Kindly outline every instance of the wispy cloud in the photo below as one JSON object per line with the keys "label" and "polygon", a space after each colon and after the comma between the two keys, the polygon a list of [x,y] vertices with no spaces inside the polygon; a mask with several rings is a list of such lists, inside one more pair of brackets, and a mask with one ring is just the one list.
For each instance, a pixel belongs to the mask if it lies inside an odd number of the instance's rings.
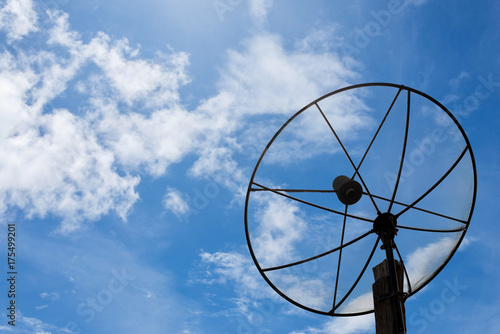
{"label": "wispy cloud", "polygon": [[60,298],[60,294],[57,292],[53,292],[47,293],[49,292],[44,292],[40,294],[40,296],[42,299],[53,300],[58,300]]}
{"label": "wispy cloud", "polygon": [[455,90],[459,88],[463,81],[470,77],[470,73],[469,73],[465,71],[461,71],[459,75],[456,77],[449,80],[450,86]]}
{"label": "wispy cloud", "polygon": [[449,237],[445,237],[436,242],[428,244],[422,247],[418,247],[415,251],[407,255],[407,259],[405,261],[406,265],[406,269],[410,278],[413,288],[419,286],[423,281],[426,278],[438,268],[456,244],[456,239]]}
{"label": "wispy cloud", "polygon": [[62,327],[60,327],[50,323],[45,322],[35,317],[29,317],[24,315],[24,313],[17,309],[16,327],[8,326],[0,326],[0,330],[4,333],[8,333],[13,332],[21,334],[48,334],[56,332],[60,333],[75,334],[77,333]]}
{"label": "wispy cloud", "polygon": [[295,255],[296,257],[294,243],[302,238],[307,225],[301,216],[299,208],[293,203],[287,202],[281,198],[268,199],[259,211],[258,226],[254,231],[253,239],[254,251],[260,263],[263,268],[270,267],[290,262]]}
{"label": "wispy cloud", "polygon": [[273,0],[249,0],[249,12],[252,19],[255,25],[259,27],[263,27],[263,26],[267,20],[267,16],[273,5]]}
{"label": "wispy cloud", "polygon": [[270,291],[262,288],[264,285],[253,263],[248,256],[235,252],[218,252],[214,253],[202,252],[200,254],[201,261],[205,268],[203,271],[193,272],[192,282],[211,284],[215,283],[222,284],[230,282],[234,285],[241,295],[264,298],[270,296],[263,291]]}
{"label": "wispy cloud", "polygon": [[21,39],[30,33],[38,30],[37,23],[37,15],[33,8],[33,4],[32,0],[7,0],[4,7],[0,11],[0,28],[6,31],[9,42]]}
{"label": "wispy cloud", "polygon": [[163,202],[165,208],[173,212],[176,216],[181,216],[189,211],[189,205],[183,197],[180,191],[177,190],[170,187],[168,187]]}
{"label": "wispy cloud", "polygon": [[325,322],[320,326],[316,327],[309,327],[303,330],[295,331],[289,334],[353,334],[370,333],[374,333],[375,327],[375,320],[373,314],[364,315],[353,317],[337,317],[332,319]]}

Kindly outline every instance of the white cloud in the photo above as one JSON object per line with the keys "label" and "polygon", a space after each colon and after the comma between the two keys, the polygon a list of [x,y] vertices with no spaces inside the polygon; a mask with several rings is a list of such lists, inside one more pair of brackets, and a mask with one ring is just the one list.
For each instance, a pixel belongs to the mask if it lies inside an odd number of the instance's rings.
{"label": "white cloud", "polygon": [[3,139],[12,133],[14,128],[18,123],[30,120],[33,116],[31,109],[26,102],[27,97],[31,88],[36,85],[39,79],[35,72],[27,62],[23,54],[19,55],[14,55],[8,52],[4,52],[0,54],[0,114],[2,121],[0,124],[0,139]]}
{"label": "white cloud", "polygon": [[3,8],[0,9],[0,29],[5,30],[6,31],[9,42],[21,39],[30,33],[38,30],[37,25],[37,15],[33,8],[33,4],[32,0],[7,0]]}
{"label": "white cloud", "polygon": [[44,299],[53,300],[58,300],[60,298],[60,294],[58,292],[54,292],[48,293],[49,292],[44,292],[40,294],[40,297]]}
{"label": "white cloud", "polygon": [[267,19],[267,16],[273,5],[273,0],[249,0],[249,10],[250,16],[256,26],[261,27],[263,26]]}
{"label": "white cloud", "polygon": [[[350,58],[340,59],[337,55],[324,48],[316,49],[312,46],[305,48],[301,42],[295,49],[286,49],[281,38],[273,34],[263,32],[245,40],[241,50],[229,50],[227,64],[221,71],[221,77],[217,84],[219,91],[217,95],[202,102],[196,111],[209,115],[212,123],[210,138],[199,152],[201,158],[193,167],[193,175],[200,176],[216,172],[218,176],[225,174],[226,181],[231,176],[240,182],[223,182],[235,189],[247,183],[237,175],[239,167],[233,160],[233,154],[241,152],[248,158],[254,158],[247,153],[248,148],[260,153],[269,139],[288,118],[311,101],[332,90],[344,86],[348,81],[357,77],[357,73],[352,70],[355,65]],[[297,156],[311,153],[309,142],[305,141],[294,150]],[[223,157],[223,168],[217,168],[210,156]],[[265,122],[253,121],[260,116],[265,116]],[[226,138],[234,138],[236,144],[232,146]],[[323,34],[315,39],[328,38],[328,34]]]}
{"label": "white cloud", "polygon": [[179,87],[189,82],[186,68],[189,63],[187,53],[175,53],[169,56],[163,55],[155,62],[142,59],[135,59],[139,51],[131,49],[126,39],[111,41],[110,37],[102,32],[87,45],[87,50],[90,54],[91,59],[104,71],[104,75],[120,98],[130,105],[138,100],[142,100],[149,106],[155,107],[168,105],[170,103],[178,101],[179,97],[178,92]]}
{"label": "white cloud", "polygon": [[465,71],[461,71],[459,75],[456,77],[449,80],[449,82],[450,86],[454,89],[458,89],[464,80],[470,77],[470,73],[469,73]]}
{"label": "white cloud", "polygon": [[0,197],[5,205],[13,205],[26,211],[29,217],[37,215],[42,217],[51,212],[63,218],[62,231],[67,232],[78,228],[82,220],[94,220],[112,210],[125,220],[132,205],[139,197],[134,190],[140,178],[127,175],[121,176],[117,174],[113,166],[113,153],[99,145],[97,138],[87,125],[66,110],[58,110],[50,114],[41,116],[36,123],[7,138],[0,146],[0,153],[8,163],[4,163],[0,169]]}
{"label": "white cloud", "polygon": [[289,334],[350,334],[373,333],[375,328],[374,319],[373,313],[367,315],[352,317],[346,317],[348,318],[340,317],[334,318],[324,324],[318,328],[313,328],[311,327],[301,331],[295,331]]}
{"label": "white cloud", "polygon": [[241,196],[244,192],[242,186],[246,185],[247,181],[237,162],[233,158],[233,151],[228,147],[217,146],[211,147],[207,145],[199,150],[200,157],[193,165],[189,171],[190,175],[197,177],[204,178],[210,175],[218,183],[224,185],[235,193]]}
{"label": "white cloud", "polygon": [[112,151],[117,159],[125,168],[137,171],[144,167],[150,175],[157,176],[163,175],[170,164],[178,162],[198,145],[203,128],[207,126],[199,115],[188,112],[180,107],[157,110],[148,115],[137,113],[121,114],[115,105],[106,105],[100,103],[94,107],[98,121],[95,128],[102,137],[103,141]]}
{"label": "white cloud", "polygon": [[426,278],[431,274],[439,267],[456,244],[457,240],[450,237],[445,237],[434,243],[431,243],[423,247],[419,247],[412,253],[407,255],[405,262],[406,269],[412,285],[412,289],[418,287],[423,281]]}
{"label": "white cloud", "polygon": [[[202,264],[192,276],[191,283],[211,284],[215,283],[233,287],[238,296],[235,302],[239,311],[245,315],[244,308],[257,300],[270,299],[285,303],[283,299],[271,289],[258,273],[256,268],[249,255],[245,255],[237,252],[218,252],[214,253],[202,252],[200,255]],[[273,278],[273,282],[281,291],[294,300],[302,304],[313,308],[322,309],[327,307],[326,303],[331,302],[328,292],[328,288],[323,279],[306,278],[295,275],[282,275]]]}
{"label": "white cloud", "polygon": [[342,308],[341,312],[344,313],[348,313],[352,312],[352,313],[373,309],[374,307],[373,300],[373,296],[372,292],[368,292],[354,299]]}
{"label": "white cloud", "polygon": [[[373,333],[375,329],[375,319],[373,314],[367,314],[367,315],[348,317],[335,317],[325,323],[321,326],[316,328],[310,327],[301,331],[295,331],[289,334],[350,334]],[[373,309],[373,297],[371,292],[362,295],[352,301],[341,310],[341,312],[359,312],[359,310]]]}
{"label": "white cloud", "polygon": [[[4,212],[10,208],[20,208],[30,217],[54,214],[63,219],[62,232],[78,229],[84,221],[93,221],[112,212],[125,219],[139,197],[135,190],[141,173],[157,177],[164,174],[170,165],[181,161],[189,154],[194,153],[199,157],[188,173],[193,177],[210,178],[230,189],[241,198],[246,184],[245,174],[233,155],[244,153],[244,148],[253,145],[260,148],[261,139],[247,134],[256,125],[247,119],[262,114],[271,119],[266,126],[275,131],[274,120],[288,116],[308,102],[333,87],[338,87],[356,75],[351,69],[353,63],[323,49],[319,51],[312,47],[287,50],[278,36],[263,32],[248,38],[241,49],[228,51],[228,64],[222,67],[217,94],[203,101],[191,112],[182,106],[178,88],[190,82],[188,73],[189,57],[183,52],[158,53],[152,58],[142,58],[139,48],[130,46],[126,39],[115,39],[101,32],[86,42],[68,25],[69,16],[59,11],[48,11],[48,23],[53,25],[44,30],[41,50],[23,50],[18,48],[0,53],[0,112],[2,117],[0,151],[6,159],[0,166],[0,211]],[[21,10],[13,9],[14,1],[9,1],[3,11],[23,13],[30,23],[24,33],[37,32],[30,1],[19,2]],[[255,1],[250,4],[255,17],[264,18],[271,7],[271,1]],[[68,109],[52,109],[51,102],[65,93],[76,94]]]}
{"label": "white cloud", "polygon": [[26,55],[32,67],[41,67],[37,74],[38,78],[37,84],[32,87],[29,93],[29,98],[33,102],[29,103],[33,113],[40,114],[49,102],[60,95],[67,89],[67,85],[70,80],[74,78],[84,61],[83,57],[74,57],[70,59],[62,59],[58,57],[53,53],[42,51],[35,55]]}
{"label": "white cloud", "polygon": [[[25,316],[18,308],[16,316],[16,320],[15,333],[24,334],[49,334],[57,332],[73,334],[71,333],[75,333],[64,328],[60,328],[57,326],[43,321],[34,317]],[[8,332],[11,330],[9,328],[5,328],[2,326],[0,326],[0,330],[3,332]]]}
{"label": "white cloud", "polygon": [[350,68],[351,64],[349,59],[341,59],[334,53],[324,51],[317,53],[312,50],[286,50],[280,37],[272,34],[262,33],[244,41],[244,51],[228,51],[228,64],[224,70],[219,85],[220,91],[229,93],[234,97],[232,107],[237,115],[284,114],[291,116],[291,113],[297,111],[305,105],[333,88],[341,87],[347,81],[357,76]]}
{"label": "white cloud", "polygon": [[165,208],[173,212],[177,216],[181,216],[185,214],[189,211],[189,205],[182,195],[181,192],[174,188],[168,187],[166,192],[164,196],[163,203]]}
{"label": "white cloud", "polygon": [[269,297],[269,290],[261,288],[265,285],[249,256],[245,256],[237,252],[218,252],[214,253],[202,252],[200,255],[202,263],[208,265],[207,269],[197,273],[193,280],[195,282],[209,284],[217,283],[224,284],[230,282],[236,286],[236,290],[242,295],[251,296],[257,298],[262,298]]}
{"label": "white cloud", "polygon": [[[202,251],[200,254],[201,262],[191,274],[190,283],[207,284],[207,285],[220,284],[237,293],[237,297],[231,298],[230,301],[234,304],[234,308],[226,309],[221,313],[225,317],[246,317],[250,324],[255,321],[253,312],[248,311],[258,303],[264,301],[272,304],[273,310],[275,301],[283,301],[265,282],[259,274],[254,264],[249,255],[244,255],[238,252],[222,252],[210,253]],[[211,311],[211,317],[215,316]]]}
{"label": "white cloud", "polygon": [[[46,49],[33,53],[16,49],[15,55],[6,51],[0,55],[3,59],[0,71],[2,118],[0,151],[7,160],[0,166],[2,183],[0,187],[1,211],[5,212],[10,207],[17,207],[25,211],[29,217],[43,216],[52,213],[64,219],[60,230],[67,232],[76,229],[86,220],[93,221],[112,211],[125,220],[138,195],[134,190],[139,181],[139,176],[132,176],[126,171],[117,172],[117,163],[121,163],[128,170],[135,170],[144,165],[151,174],[158,175],[165,171],[166,166],[182,157],[184,147],[192,144],[194,136],[184,129],[191,127],[192,120],[181,108],[163,109],[149,117],[136,113],[121,116],[115,105],[120,101],[129,104],[140,102],[147,108],[156,105],[177,104],[178,98],[177,88],[188,80],[184,70],[187,65],[187,55],[180,53],[169,56],[160,55],[154,60],[133,59],[138,53],[129,47],[126,40],[113,41],[102,33],[87,44],[83,43],[76,32],[70,30],[66,14],[51,11],[49,17],[54,23]],[[92,61],[101,68],[106,80],[95,80],[96,74],[89,73],[89,82],[80,91],[86,91],[89,105],[93,107],[89,112],[77,115],[61,109],[49,110],[47,104],[67,90],[69,81],[85,74],[83,65]],[[108,105],[103,102],[102,95],[113,96]],[[66,54],[51,49],[56,45],[67,50]],[[112,127],[106,123],[116,116],[117,120]],[[125,147],[127,136],[135,146]],[[116,126],[120,126],[129,133],[116,132]],[[176,133],[181,136],[173,138],[168,133]],[[140,77],[145,72],[148,77]]]}
{"label": "white cloud", "polygon": [[[260,208],[257,217],[257,225],[250,228],[253,250],[258,262],[262,268],[288,263],[301,255],[297,253],[296,243],[303,238],[307,223],[302,218],[298,206],[279,197],[264,196],[258,199]],[[240,297],[247,297],[251,300],[266,298],[276,298],[284,302],[278,295],[273,293],[270,288],[262,288],[267,284],[260,276],[249,256],[236,252],[220,252],[214,253],[202,252],[200,255],[202,260],[207,266],[198,272],[195,281],[200,283],[209,284],[217,283],[222,284],[232,283]],[[328,286],[324,282],[330,282],[330,278],[316,276],[305,273],[273,272],[269,277],[275,286],[292,299],[306,306],[318,309],[325,309],[331,300]]]}
{"label": "white cloud", "polygon": [[302,218],[298,206],[294,203],[287,202],[282,197],[268,197],[264,202],[257,214],[257,225],[253,230],[252,243],[256,257],[262,267],[265,268],[287,263],[295,257],[294,243],[300,241],[306,228],[307,224]]}
{"label": "white cloud", "polygon": [[83,43],[78,33],[71,30],[68,22],[69,16],[65,13],[51,10],[50,16],[54,24],[50,31],[49,45],[58,45],[66,48],[71,55],[73,61],[79,60],[80,65],[83,61],[91,61],[102,70],[102,75],[98,74],[96,78],[87,83],[87,90],[94,94],[111,92],[112,99],[121,101],[129,105],[140,102],[151,108],[162,107],[179,102],[178,88],[190,81],[187,71],[189,60],[188,54],[183,52],[174,52],[167,54],[158,52],[155,59],[144,59],[139,57],[140,49],[132,48],[126,38],[115,40],[103,32],[99,32],[88,44]]}
{"label": "white cloud", "polygon": [[462,241],[458,249],[458,251],[463,251],[469,246],[473,243],[478,241],[478,238],[471,236],[465,236]]}
{"label": "white cloud", "polygon": [[323,279],[304,279],[303,277],[296,275],[281,275],[273,279],[273,283],[286,295],[293,300],[305,306],[324,311],[331,307],[331,296],[329,293],[328,288]]}

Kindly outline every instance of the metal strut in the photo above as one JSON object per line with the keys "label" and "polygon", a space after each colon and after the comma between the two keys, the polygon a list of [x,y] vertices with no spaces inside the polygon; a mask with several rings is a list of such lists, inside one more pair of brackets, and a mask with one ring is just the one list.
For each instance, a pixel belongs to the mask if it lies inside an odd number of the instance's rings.
{"label": "metal strut", "polygon": [[404,295],[401,290],[402,290],[399,286],[393,250],[395,246],[394,238],[398,231],[396,227],[397,225],[396,217],[390,213],[383,213],[378,215],[374,222],[374,230],[379,236],[382,242],[381,249],[385,250],[389,275],[390,287],[390,291],[387,295],[381,296],[384,299],[391,299],[397,334],[406,334],[406,327],[403,310],[402,301],[404,299]]}

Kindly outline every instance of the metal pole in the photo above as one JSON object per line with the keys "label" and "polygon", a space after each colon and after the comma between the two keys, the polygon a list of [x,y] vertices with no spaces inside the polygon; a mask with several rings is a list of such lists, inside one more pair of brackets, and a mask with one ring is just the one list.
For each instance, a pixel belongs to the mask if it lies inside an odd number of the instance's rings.
{"label": "metal pole", "polygon": [[392,301],[394,316],[396,323],[396,329],[398,334],[406,334],[406,328],[404,319],[403,314],[400,296],[401,291],[398,282],[395,263],[393,251],[394,243],[394,238],[389,236],[388,240],[383,240],[387,238],[382,237],[383,246],[385,250],[386,254],[387,263],[391,289],[390,293],[392,293],[390,297]]}

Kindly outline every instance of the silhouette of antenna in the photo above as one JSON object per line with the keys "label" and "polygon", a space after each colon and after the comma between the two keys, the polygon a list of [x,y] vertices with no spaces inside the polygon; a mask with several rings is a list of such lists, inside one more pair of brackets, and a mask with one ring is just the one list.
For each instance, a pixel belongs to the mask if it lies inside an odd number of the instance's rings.
{"label": "silhouette of antenna", "polygon": [[[375,312],[378,333],[406,333],[404,302],[428,284],[445,267],[460,245],[470,224],[476,198],[477,182],[475,161],[469,140],[458,121],[444,105],[423,92],[401,85],[389,83],[364,83],[339,89],[314,100],[288,119],[274,135],[259,158],[249,182],[245,206],[245,231],[250,254],[261,276],[279,295],[296,306],[315,313],[331,316],[355,316]],[[366,271],[371,264],[376,282]]]}

